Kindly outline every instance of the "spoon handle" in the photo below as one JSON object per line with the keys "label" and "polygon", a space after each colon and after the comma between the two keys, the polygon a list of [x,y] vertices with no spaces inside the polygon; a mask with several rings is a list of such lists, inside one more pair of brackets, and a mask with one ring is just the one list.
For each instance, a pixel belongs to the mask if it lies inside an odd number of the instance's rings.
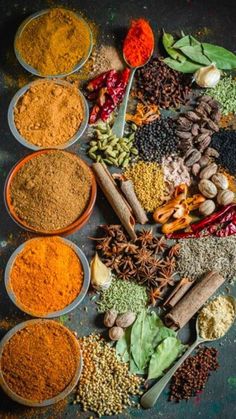
{"label": "spoon handle", "polygon": [[149,408],[153,407],[157,400],[169,381],[176,371],[195,348],[198,344],[202,342],[202,339],[196,339],[196,340],[176,363],[161,379],[142,396],[141,400],[141,404],[143,408]]}
{"label": "spoon handle", "polygon": [[131,87],[136,69],[137,68],[132,68],[130,73],[130,77],[127,85],[125,94],[122,102],[119,108],[119,110],[112,129],[113,134],[117,136],[118,138],[122,138],[124,134],[125,120],[126,111]]}

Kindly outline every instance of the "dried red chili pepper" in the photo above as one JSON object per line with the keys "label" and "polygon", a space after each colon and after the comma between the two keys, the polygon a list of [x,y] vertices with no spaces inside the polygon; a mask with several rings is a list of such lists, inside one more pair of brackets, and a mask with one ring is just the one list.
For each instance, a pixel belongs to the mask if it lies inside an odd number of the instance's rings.
{"label": "dried red chili pepper", "polygon": [[167,235],[167,238],[173,239],[190,238],[194,238],[204,237],[210,235],[214,235],[218,237],[225,237],[236,234],[236,204],[229,204],[221,209],[221,210],[213,214],[198,222],[194,223],[190,225],[189,231],[184,232],[180,233],[174,233]]}
{"label": "dried red chili pepper", "polygon": [[115,70],[110,70],[108,71],[103,73],[90,81],[87,86],[87,90],[91,92],[92,92],[99,89],[103,86],[104,86],[108,76],[111,72]]}

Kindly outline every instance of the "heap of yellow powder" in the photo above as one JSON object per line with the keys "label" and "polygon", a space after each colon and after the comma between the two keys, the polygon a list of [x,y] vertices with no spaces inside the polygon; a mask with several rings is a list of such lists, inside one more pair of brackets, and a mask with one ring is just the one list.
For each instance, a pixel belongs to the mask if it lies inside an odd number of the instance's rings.
{"label": "heap of yellow powder", "polygon": [[164,199],[165,199],[166,189],[163,172],[161,166],[155,163],[149,163],[142,161],[140,161],[130,166],[124,173],[125,178],[132,180],[135,190],[136,194],[144,209],[148,211],[153,212],[157,207],[161,205]]}
{"label": "heap of yellow powder", "polygon": [[25,27],[17,41],[16,46],[20,54],[26,63],[38,71],[42,75],[53,75],[70,73],[76,65],[88,52],[90,45],[90,32],[87,24],[71,11],[61,8],[55,8],[37,18],[30,21]]}

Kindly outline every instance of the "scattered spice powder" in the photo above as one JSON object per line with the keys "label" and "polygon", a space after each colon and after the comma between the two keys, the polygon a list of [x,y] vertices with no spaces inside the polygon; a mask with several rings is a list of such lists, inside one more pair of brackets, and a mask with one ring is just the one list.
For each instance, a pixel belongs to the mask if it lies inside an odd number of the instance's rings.
{"label": "scattered spice powder", "polygon": [[55,321],[47,320],[29,324],[12,336],[3,349],[1,360],[1,367],[4,379],[9,388],[18,395],[29,400],[40,402],[54,397],[64,390],[69,385],[75,374],[80,354],[79,347],[75,338],[69,330]]}
{"label": "scattered spice powder", "polygon": [[91,59],[92,63],[91,68],[91,72],[88,78],[92,78],[97,76],[100,74],[110,70],[113,69],[117,71],[120,71],[124,69],[124,61],[115,47],[111,45],[100,45],[102,46],[96,48],[91,55]]}
{"label": "scattered spice powder", "polygon": [[236,236],[222,237],[221,238],[209,236],[210,237],[206,237],[195,239],[184,239],[179,241],[180,247],[177,264],[177,270],[181,277],[190,277],[194,279],[199,278],[204,274],[212,270],[216,270],[220,273],[227,279],[231,281],[236,277],[236,256],[235,252],[236,240]]}
{"label": "scattered spice powder", "polygon": [[87,205],[90,197],[92,180],[91,170],[81,159],[74,154],[59,150],[51,150],[44,153],[36,154],[21,167],[16,173],[11,181],[10,190],[10,200],[15,212],[22,221],[32,228],[47,231],[54,231],[68,226],[81,216]]}
{"label": "scattered spice powder", "polygon": [[218,351],[214,348],[201,347],[195,355],[187,358],[174,375],[171,381],[169,401],[173,401],[178,402],[182,400],[187,400],[197,395],[204,389],[210,375],[212,371],[215,371],[219,366],[217,359]]}
{"label": "scattered spice powder", "polygon": [[198,322],[200,331],[200,336],[206,339],[217,339],[225,335],[225,334],[233,323],[235,316],[235,305],[232,298],[233,297],[220,295],[220,296],[211,301],[202,309],[200,313]]}
{"label": "scattered spice powder", "polygon": [[140,387],[143,381],[140,377],[134,375],[129,372],[129,368],[127,363],[123,363],[119,361],[116,355],[116,350],[113,348],[97,335],[92,335],[78,339],[82,351],[83,361],[83,368],[77,391],[76,401],[82,405],[84,411],[95,411],[100,417],[104,415],[119,415],[126,407],[133,405],[130,396],[141,394]]}
{"label": "scattered spice powder", "polygon": [[88,52],[90,45],[90,32],[88,26],[81,18],[71,11],[63,8],[54,8],[46,13],[30,21],[25,27],[17,41],[16,46],[20,54],[25,61],[42,75],[55,75],[69,73],[76,65]]}
{"label": "scattered spice powder", "polygon": [[147,163],[143,161],[140,161],[128,167],[124,174],[125,178],[132,180],[135,190],[137,196],[140,202],[144,209],[148,211],[152,212],[159,206],[160,206],[165,198],[167,191],[164,180],[164,176],[163,171],[161,166],[155,163]]}
{"label": "scattered spice powder", "polygon": [[21,135],[30,143],[43,148],[53,147],[64,144],[72,138],[78,130],[84,118],[84,108],[81,95],[78,90],[74,85],[67,83],[62,84],[54,81],[38,81],[33,83],[27,92],[19,100],[14,110],[14,119],[16,127]]}
{"label": "scattered spice powder", "polygon": [[222,116],[219,122],[219,126],[222,128],[226,128],[224,129],[230,128],[230,126],[233,120],[234,116],[234,114],[232,113],[230,113],[226,115],[222,115]]}
{"label": "scattered spice powder", "polygon": [[78,295],[82,287],[83,281],[83,269],[80,261],[77,255],[72,248],[59,237],[46,237],[34,239],[26,243],[25,247],[17,256],[11,269],[10,276],[10,289],[14,292],[17,302],[24,310],[37,316],[42,316],[56,311],[61,310],[74,301]]}

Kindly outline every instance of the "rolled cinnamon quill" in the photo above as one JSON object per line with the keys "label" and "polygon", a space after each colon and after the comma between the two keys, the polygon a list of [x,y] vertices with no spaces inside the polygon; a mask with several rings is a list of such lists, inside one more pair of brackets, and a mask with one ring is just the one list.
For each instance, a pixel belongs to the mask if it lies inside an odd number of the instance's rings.
{"label": "rolled cinnamon quill", "polygon": [[97,181],[104,194],[124,227],[132,240],[134,240],[137,238],[136,234],[134,230],[135,222],[131,209],[128,203],[119,191],[110,173],[105,166],[100,163],[93,163],[92,167],[95,173]]}
{"label": "rolled cinnamon quill", "polygon": [[128,202],[132,209],[136,219],[138,223],[142,224],[142,225],[148,222],[148,219],[146,214],[139,200],[138,199],[134,189],[133,182],[130,180],[122,180],[121,183],[121,190],[125,196]]}
{"label": "rolled cinnamon quill", "polygon": [[165,317],[165,324],[175,330],[180,329],[189,321],[204,304],[215,292],[224,282],[225,280],[219,273],[215,271],[211,271],[202,278],[201,281],[197,282],[190,290],[177,304]]}

